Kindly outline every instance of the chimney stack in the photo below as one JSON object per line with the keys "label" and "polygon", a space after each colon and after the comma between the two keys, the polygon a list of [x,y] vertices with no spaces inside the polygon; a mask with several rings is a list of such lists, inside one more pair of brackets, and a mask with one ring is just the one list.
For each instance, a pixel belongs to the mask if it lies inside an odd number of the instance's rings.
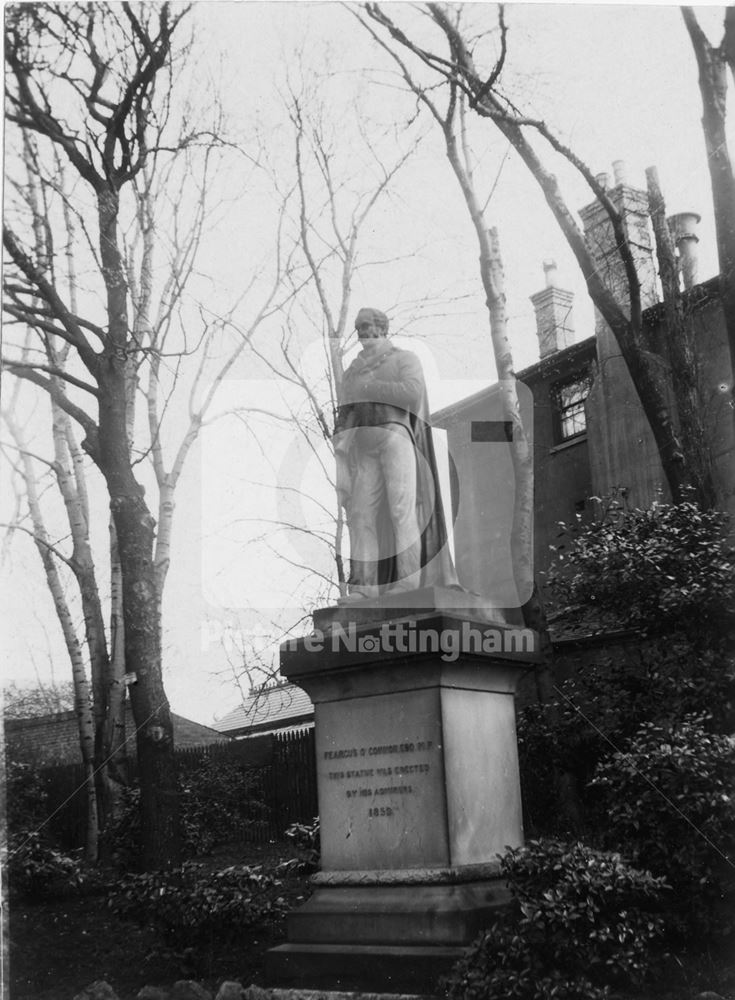
{"label": "chimney stack", "polygon": [[[620,215],[630,243],[640,283],[642,309],[646,309],[658,301],[657,279],[650,223],[647,192],[630,186],[627,179],[625,162],[617,159],[613,164],[614,187],[606,187],[608,196]],[[623,263],[616,249],[616,242],[610,219],[604,207],[596,199],[580,210],[585,235],[592,248],[599,275],[625,311],[629,310],[628,285]],[[596,310],[596,333],[599,339],[608,336],[609,330],[600,313]],[[604,187],[607,174],[597,174],[597,179]],[[610,340],[610,350],[617,350],[613,340]]]}
{"label": "chimney stack", "polygon": [[696,213],[688,212],[672,215],[668,220],[669,228],[679,254],[679,262],[685,290],[691,289],[697,283],[698,271],[698,247],[699,239],[696,232],[701,216]]}
{"label": "chimney stack", "polygon": [[530,297],[535,311],[540,356],[542,360],[552,354],[571,345],[574,331],[572,307],[573,293],[556,287],[557,266],[555,261],[550,259],[543,262],[545,277],[545,287]]}

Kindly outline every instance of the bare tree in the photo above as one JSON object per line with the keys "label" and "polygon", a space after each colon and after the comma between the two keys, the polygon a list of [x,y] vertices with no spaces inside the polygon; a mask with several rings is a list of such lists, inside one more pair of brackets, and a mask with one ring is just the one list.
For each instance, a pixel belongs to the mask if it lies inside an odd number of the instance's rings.
{"label": "bare tree", "polygon": [[[35,542],[43,567],[71,664],[74,698],[74,708],[77,718],[81,754],[84,767],[87,805],[87,817],[85,843],[85,853],[87,860],[95,862],[98,855],[98,805],[95,780],[95,729],[90,688],[85,668],[85,660],[77,632],[73,614],[66,596],[66,589],[57,564],[63,563],[76,574],[80,571],[73,556],[66,556],[52,541],[43,516],[37,484],[38,473],[22,429],[7,410],[2,416],[18,451],[20,472],[24,483],[30,526],[19,523],[14,526],[28,532]],[[65,474],[59,464],[54,463],[53,468],[60,479]]]}
{"label": "bare tree", "polygon": [[11,681],[2,689],[2,714],[5,719],[22,719],[73,710],[75,697],[73,681],[27,686]]}
{"label": "bare tree", "polygon": [[713,198],[717,244],[720,272],[720,292],[730,349],[731,365],[735,371],[735,174],[729,150],[726,127],[726,105],[728,86],[728,68],[735,83],[735,7],[729,6],[725,11],[724,33],[719,47],[713,47],[699,23],[693,7],[683,6],[681,11],[696,57],[703,111],[702,124]]}
{"label": "bare tree", "polygon": [[[262,525],[269,523],[273,530],[304,534],[326,548],[336,572],[336,585],[342,597],[347,593],[344,548],[344,512],[339,497],[340,485],[335,475],[333,436],[337,411],[340,402],[345,352],[349,349],[353,288],[359,269],[372,263],[365,249],[365,234],[381,200],[387,197],[398,173],[415,151],[418,139],[386,162],[365,134],[360,135],[359,148],[350,147],[350,161],[363,154],[369,158],[371,179],[355,182],[354,167],[340,156],[337,122],[331,121],[318,94],[289,83],[286,105],[292,131],[295,177],[284,198],[294,196],[292,265],[286,273],[292,296],[282,314],[280,335],[275,350],[272,337],[261,347],[253,343],[251,349],[282,387],[290,390],[296,402],[282,401],[287,413],[271,411],[264,415],[291,427],[322,472],[324,493],[307,497],[316,523],[307,525],[280,516],[267,522],[261,517],[251,519]],[[298,362],[299,345],[303,344],[305,331],[324,345],[324,366],[320,372],[305,372]],[[323,598],[328,594],[335,577],[317,571],[315,561],[293,563],[310,576],[312,585],[318,579]],[[280,483],[279,490],[293,495],[294,504],[307,499],[298,484]],[[256,411],[247,405],[237,411],[249,419]],[[285,171],[281,170],[273,183],[282,187]]]}
{"label": "bare tree", "polygon": [[164,67],[170,63],[173,39],[187,8],[171,9],[168,4],[135,10],[127,3],[114,10],[97,5],[57,8],[38,6],[13,8],[6,19],[7,103],[9,124],[30,130],[63,155],[92,196],[97,216],[97,274],[104,300],[102,322],[77,314],[54,277],[9,224],[3,228],[7,261],[5,314],[35,330],[43,343],[52,337],[69,346],[70,364],[63,368],[43,362],[5,358],[7,370],[44,390],[84,431],[83,447],[102,473],[109,494],[119,553],[124,609],[125,670],[136,677],[131,689],[141,775],[142,824],[145,860],[151,866],[165,863],[177,855],[178,829],[172,722],[161,678],[161,648],[153,557],[154,521],[134,470],[127,430],[130,357],[140,349],[128,318],[128,293],[120,229],[121,197],[164,142],[167,106],[158,99],[156,83]]}
{"label": "bare tree", "polygon": [[[170,716],[161,680],[161,626],[163,591],[170,566],[176,489],[187,459],[219,389],[261,323],[281,307],[283,256],[278,222],[272,277],[254,273],[241,299],[259,282],[256,301],[245,324],[234,320],[239,303],[219,312],[184,299],[204,231],[219,207],[211,195],[215,150],[225,148],[217,105],[211,125],[181,131],[171,106],[172,36],[185,9],[172,13],[167,6],[114,11],[94,5],[59,14],[40,8],[36,29],[51,31],[65,56],[76,40],[88,62],[86,78],[69,80],[61,60],[51,69],[29,59],[21,25],[10,25],[12,74],[16,81],[10,120],[60,148],[92,194],[100,225],[97,241],[90,233],[82,202],[62,195],[68,241],[78,251],[69,258],[86,261],[84,309],[95,310],[89,287],[103,289],[106,323],[88,320],[72,295],[63,296],[59,278],[43,259],[26,251],[8,226],[5,246],[15,267],[6,287],[6,313],[36,331],[44,345],[63,343],[64,361],[5,359],[12,373],[46,390],[59,413],[80,423],[86,432],[84,448],[103,475],[111,503],[111,598],[108,681],[95,695],[95,706],[102,705],[100,756],[104,762],[122,741],[118,724],[128,683],[137,731],[147,863],[165,862],[175,839],[175,781]],[[83,144],[61,116],[46,110],[62,81],[85,99],[79,114]],[[155,518],[143,491],[149,462],[158,499]],[[82,402],[87,393],[97,401],[97,419]],[[167,75],[164,97],[156,99],[156,79]],[[137,420],[136,397],[143,398],[145,421]],[[46,170],[40,190],[57,189]],[[103,347],[98,353],[84,338],[88,331]],[[71,240],[70,212],[79,241]],[[106,87],[111,73],[119,91]],[[69,451],[77,472],[79,455]],[[85,67],[75,62],[75,75]]]}
{"label": "bare tree", "polygon": [[[486,214],[493,193],[484,201],[478,193],[472,154],[468,139],[466,117],[466,97],[454,79],[450,79],[445,110],[440,109],[436,99],[420,85],[400,55],[384,42],[362,17],[362,24],[396,62],[403,78],[415,96],[428,110],[443,134],[447,158],[462,193],[479,248],[479,274],[486,299],[491,340],[498,380],[504,422],[509,429],[508,440],[514,474],[514,501],[510,543],[513,574],[525,625],[539,632],[541,661],[535,673],[539,700],[548,704],[553,698],[554,685],[551,642],[545,612],[533,568],[533,455],[528,433],[523,423],[508,329],[504,275],[498,231],[487,223]],[[572,823],[577,826],[580,821],[579,807],[570,774],[558,774],[560,801]]]}
{"label": "bare tree", "polygon": [[665,203],[655,166],[646,171],[649,202],[663,296],[663,305],[667,332],[665,347],[677,404],[677,412],[682,430],[682,443],[687,465],[698,488],[699,498],[706,507],[716,506],[717,498],[711,455],[704,419],[706,408],[700,389],[698,360],[695,349],[691,311],[680,290],[679,264],[666,214]]}
{"label": "bare tree", "polygon": [[[522,114],[502,90],[502,73],[507,54],[508,32],[503,7],[499,8],[498,30],[499,53],[486,73],[476,67],[471,45],[461,31],[461,7],[449,8],[439,3],[427,3],[424,9],[446,45],[446,55],[433,52],[410,38],[378,4],[366,4],[369,15],[387,30],[393,40],[411,52],[448,86],[455,84],[465,93],[469,105],[477,115],[492,122],[516,151],[539,186],[582,270],[590,296],[614,335],[634,384],[657,445],[664,473],[672,494],[676,500],[687,494],[692,487],[706,500],[705,492],[695,478],[697,472],[688,467],[685,453],[669,402],[667,380],[648,348],[643,331],[641,293],[632,244],[621,212],[617,209],[605,187],[582,160],[550,130],[544,121]],[[579,173],[608,218],[614,239],[615,253],[625,280],[625,302],[621,300],[602,278],[594,250],[569,208],[556,177],[543,162],[528,137],[529,133],[541,139]]]}

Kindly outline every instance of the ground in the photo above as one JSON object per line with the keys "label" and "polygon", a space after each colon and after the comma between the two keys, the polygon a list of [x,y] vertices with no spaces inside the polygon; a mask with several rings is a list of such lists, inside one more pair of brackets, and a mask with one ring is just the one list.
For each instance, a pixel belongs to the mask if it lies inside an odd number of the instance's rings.
{"label": "ground", "polygon": [[[121,1000],[134,1000],[138,991],[146,984],[170,987],[178,979],[193,978],[214,990],[224,979],[261,984],[264,951],[286,938],[283,920],[263,932],[259,929],[243,939],[240,948],[212,952],[207,968],[194,968],[181,959],[157,948],[157,942],[150,932],[132,923],[122,921],[108,908],[106,895],[92,895],[41,902],[12,901],[10,908],[8,941],[9,967],[7,1000],[71,1000],[81,989],[97,979],[104,979],[113,986]],[[256,864],[277,862],[293,857],[293,849],[286,845],[248,846],[241,853],[216,856],[210,860],[216,868],[238,863]],[[308,875],[292,875],[284,879],[279,891],[291,907],[309,893]]]}
{"label": "ground", "polygon": [[[40,902],[13,901],[10,908],[8,943],[9,965],[4,1000],[70,1000],[94,980],[103,979],[110,983],[121,1000],[133,1000],[144,984],[170,988],[177,979],[195,979],[215,992],[224,979],[238,980],[244,985],[263,985],[263,956],[269,948],[285,940],[285,923],[283,919],[264,929],[262,925],[243,937],[238,947],[214,948],[204,966],[194,967],[186,959],[163,950],[151,932],[130,922],[123,922],[109,909],[105,893]],[[724,1000],[735,1000],[735,969],[725,956],[703,955],[692,957],[670,955],[661,979],[634,998],[640,1000],[693,1000],[704,990],[714,990]],[[261,864],[266,868],[292,858],[295,850],[286,843],[258,847],[247,845],[237,851],[222,852],[207,860],[214,870],[234,864]],[[307,897],[311,888],[306,874],[291,874],[283,878],[277,891],[291,910]]]}

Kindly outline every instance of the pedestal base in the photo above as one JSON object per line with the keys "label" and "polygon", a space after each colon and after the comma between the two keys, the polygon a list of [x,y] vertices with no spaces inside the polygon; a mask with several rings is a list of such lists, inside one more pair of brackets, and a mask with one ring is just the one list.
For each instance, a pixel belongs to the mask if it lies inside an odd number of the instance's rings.
{"label": "pedestal base", "polygon": [[306,988],[317,990],[336,990],[396,993],[429,994],[434,992],[439,981],[463,955],[464,949],[460,947],[422,946],[356,945],[350,944],[318,945],[286,944],[267,952],[265,970],[268,981],[285,988]]}
{"label": "pedestal base", "polygon": [[502,882],[494,880],[459,885],[351,886],[317,888],[310,899],[287,918],[288,941],[301,944],[343,944],[347,942],[362,945],[420,945],[461,946],[469,944],[483,928],[491,922],[495,913],[509,903],[509,892]]}
{"label": "pedestal base", "polygon": [[432,993],[440,980],[464,954],[466,948],[509,902],[509,891],[499,879],[459,884],[319,887],[307,902],[288,917],[288,943],[267,952],[265,972],[269,982],[280,987]]}

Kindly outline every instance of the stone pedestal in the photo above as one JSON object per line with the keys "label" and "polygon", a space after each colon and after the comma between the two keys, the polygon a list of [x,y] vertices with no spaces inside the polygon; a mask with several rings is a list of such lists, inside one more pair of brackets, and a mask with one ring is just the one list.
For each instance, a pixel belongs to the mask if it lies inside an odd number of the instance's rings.
{"label": "stone pedestal", "polygon": [[497,875],[497,854],[523,842],[513,694],[520,674],[536,662],[536,635],[528,630],[428,609],[408,618],[356,624],[345,607],[324,630],[281,648],[281,672],[308,692],[315,706],[317,772],[323,870],[314,877],[315,893],[288,921],[288,943],[269,952],[266,969],[273,982],[286,986],[415,992],[430,991],[508,897]]}

